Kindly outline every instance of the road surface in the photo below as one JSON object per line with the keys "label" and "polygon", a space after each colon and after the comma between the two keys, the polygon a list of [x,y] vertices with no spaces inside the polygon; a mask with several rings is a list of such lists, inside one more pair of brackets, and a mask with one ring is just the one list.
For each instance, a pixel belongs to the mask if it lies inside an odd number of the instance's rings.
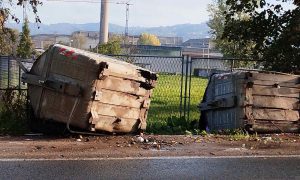
{"label": "road surface", "polygon": [[87,159],[67,159],[69,160],[55,159],[44,160],[38,159],[25,160],[19,159],[0,159],[0,179],[173,179],[260,179],[300,179],[300,156],[290,156],[274,157],[268,156],[252,157],[247,157],[165,157],[141,158]]}

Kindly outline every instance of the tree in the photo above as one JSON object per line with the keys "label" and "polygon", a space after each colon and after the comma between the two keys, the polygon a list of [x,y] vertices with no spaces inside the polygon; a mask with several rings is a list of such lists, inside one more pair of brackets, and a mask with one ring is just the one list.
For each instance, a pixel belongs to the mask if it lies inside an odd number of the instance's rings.
{"label": "tree", "polygon": [[[15,8],[15,5],[19,6],[23,6],[25,1],[26,4],[26,2],[30,4],[33,14],[34,12],[35,18],[35,22],[37,23],[41,23],[41,21],[38,15],[37,14],[38,10],[38,6],[42,5],[42,2],[39,0],[17,0],[16,5],[15,2],[12,0],[7,0],[7,6],[5,7],[2,6],[3,0],[0,0],[0,16],[6,15],[4,16],[11,17],[15,22],[19,23],[20,22],[19,18],[15,15],[14,16],[13,12],[10,10]],[[2,22],[1,20],[1,27],[4,27],[4,24],[7,19],[6,17],[5,20]]]}
{"label": "tree", "polygon": [[16,43],[18,35],[18,31],[16,30],[11,29],[7,28],[3,28],[1,29],[0,30],[0,55],[15,55],[16,52],[14,51],[16,48]]}
{"label": "tree", "polygon": [[[254,45],[253,42],[249,42],[245,44],[237,40],[229,40],[228,38],[224,37],[223,38],[223,34],[225,26],[226,16],[225,12],[229,10],[229,6],[227,5],[226,4],[225,0],[216,0],[214,4],[211,4],[208,6],[208,10],[210,14],[210,18],[208,23],[207,23],[211,30],[210,32],[212,36],[212,39],[215,44],[216,48],[217,49],[222,53],[225,58],[237,58],[241,60],[249,58],[251,53],[250,49]],[[238,61],[240,62],[235,62],[234,67],[244,67],[252,64],[252,63],[245,61]],[[241,14],[236,18],[238,19],[242,19],[246,20],[250,18],[242,14]]]}
{"label": "tree", "polygon": [[38,24],[39,23],[41,22],[39,17],[37,14],[37,9],[39,5],[42,5],[41,1],[37,0],[17,0],[16,5],[13,0],[10,0],[6,1],[5,6],[2,5],[3,1],[4,0],[0,0],[0,50],[0,54],[3,55],[15,55],[16,43],[16,41],[18,36],[18,32],[15,30],[5,27],[5,24],[8,20],[10,18],[19,23],[20,21],[18,17],[14,15],[12,11],[10,10],[15,8],[15,6],[22,6],[25,1],[29,3],[35,16],[35,20]]}
{"label": "tree", "polygon": [[159,39],[155,35],[147,33],[142,33],[139,38],[138,43],[140,45],[147,45],[160,46],[161,44]]}
{"label": "tree", "polygon": [[[227,39],[232,42],[239,41],[243,44],[252,43],[254,44],[250,50],[252,58],[264,61],[264,65],[267,70],[271,70],[283,72],[294,73],[299,72],[300,66],[300,5],[299,0],[295,0],[294,3],[295,7],[290,9],[284,9],[282,5],[288,2],[288,0],[283,0],[278,4],[271,4],[264,0],[242,0],[244,1],[227,0],[226,3],[229,8],[226,12],[224,31],[222,37],[223,39]],[[246,20],[235,18],[242,13],[250,17]]]}
{"label": "tree", "polygon": [[105,44],[98,45],[98,52],[97,49],[93,50],[101,54],[110,55],[116,55],[121,54],[122,49],[121,48],[121,38],[118,36],[113,36],[108,40],[109,41]]}
{"label": "tree", "polygon": [[28,23],[29,23],[27,18],[26,17],[22,28],[22,32],[20,36],[20,41],[17,50],[17,56],[21,58],[29,58],[31,57],[33,52],[32,43],[30,35],[30,32]]}
{"label": "tree", "polygon": [[14,30],[4,27],[4,23],[6,22],[8,18],[8,14],[7,14],[4,12],[0,11],[0,24],[1,22],[0,29],[0,55],[12,55],[14,54],[15,44],[17,39],[18,33],[16,30]]}

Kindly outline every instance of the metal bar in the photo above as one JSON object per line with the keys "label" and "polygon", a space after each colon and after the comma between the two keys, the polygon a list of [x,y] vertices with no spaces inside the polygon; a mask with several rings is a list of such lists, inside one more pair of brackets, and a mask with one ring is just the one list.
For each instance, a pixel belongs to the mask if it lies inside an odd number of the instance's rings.
{"label": "metal bar", "polygon": [[9,56],[7,60],[8,61],[7,65],[8,64],[7,68],[8,76],[7,74],[8,78],[7,84],[8,82],[7,87],[8,89],[10,86],[10,61]]}
{"label": "metal bar", "polygon": [[[18,89],[14,88],[10,89],[13,90],[18,90],[22,91],[25,90],[29,90],[26,88],[27,89],[23,89],[21,88],[22,89],[16,88]],[[4,91],[8,89],[9,88],[0,88],[0,90],[4,90]]]}
{"label": "metal bar", "polygon": [[128,55],[124,54],[120,55],[110,55],[112,54],[106,56],[115,57],[134,57],[132,58],[137,57],[152,58],[150,57],[157,58],[172,58],[176,59],[176,58],[180,59],[183,57],[181,56],[160,56],[146,55]]}
{"label": "metal bar", "polygon": [[190,105],[191,91],[192,85],[191,87],[192,83],[192,67],[193,69],[192,64],[193,66],[192,62],[192,58],[190,56],[188,60],[190,64],[190,72],[189,77],[190,75],[189,80],[189,92],[188,99],[189,97],[188,102],[188,111],[187,122],[189,122],[190,118]]}
{"label": "metal bar", "polygon": [[224,60],[224,61],[228,60],[243,61],[249,61],[260,62],[264,62],[266,61],[260,60],[248,59],[244,59],[230,58],[222,58],[214,57],[216,58],[212,57],[204,57],[200,56],[202,57],[198,56],[200,57],[193,57],[193,59],[197,59],[212,60]]}
{"label": "metal bar", "polygon": [[184,95],[184,112],[183,115],[184,113],[184,118],[186,121],[186,113],[187,109],[185,108],[187,108],[187,104],[186,100],[187,96],[188,80],[188,57],[184,59],[186,59],[186,71],[185,75],[186,73],[185,78],[185,88],[184,92],[185,90]]}
{"label": "metal bar", "polygon": [[27,88],[26,95],[26,117],[29,123],[31,121],[30,116],[31,118],[30,113],[31,113],[30,109],[31,107],[30,106],[29,99],[29,95],[28,90]]}
{"label": "metal bar", "polygon": [[18,69],[18,88],[21,89],[21,68],[19,64]]}
{"label": "metal bar", "polygon": [[184,57],[183,55],[181,61],[182,69],[181,78],[181,82],[180,97],[180,117],[182,117],[182,105],[183,91],[184,76]]}

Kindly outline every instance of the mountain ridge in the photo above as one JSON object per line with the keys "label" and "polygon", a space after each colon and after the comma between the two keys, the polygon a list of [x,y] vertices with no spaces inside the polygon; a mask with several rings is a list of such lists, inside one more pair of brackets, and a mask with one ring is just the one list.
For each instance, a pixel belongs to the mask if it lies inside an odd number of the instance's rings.
{"label": "mountain ridge", "polygon": [[[181,24],[170,26],[148,27],[143,27],[137,26],[133,27],[129,27],[129,35],[139,35],[145,32],[157,35],[158,36],[182,37],[184,40],[191,39],[200,38],[204,38],[209,36],[209,28],[206,23],[202,23],[198,24]],[[45,24],[40,24],[38,25],[34,23],[30,23],[29,25],[32,35],[43,34],[62,34],[69,35],[73,33],[71,32],[78,31],[99,31],[99,23],[71,24],[73,23],[60,23],[47,25]],[[109,32],[121,34],[124,33],[125,27],[119,25],[113,24],[109,24]],[[8,27],[21,31],[22,27],[22,23],[18,24],[13,23],[8,25]]]}

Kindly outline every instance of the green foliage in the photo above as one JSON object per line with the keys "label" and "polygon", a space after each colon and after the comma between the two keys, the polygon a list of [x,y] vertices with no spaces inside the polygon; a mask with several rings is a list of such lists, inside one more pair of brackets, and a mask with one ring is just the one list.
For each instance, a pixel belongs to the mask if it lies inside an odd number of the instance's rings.
{"label": "green foliage", "polygon": [[7,28],[3,29],[5,30],[0,30],[0,55],[15,55],[16,44],[16,40],[18,35],[18,32],[15,30],[14,30]]}
{"label": "green foliage", "polygon": [[[241,44],[253,43],[255,45],[250,48],[251,56],[252,58],[265,61],[265,68],[268,70],[272,70],[291,73],[299,73],[300,65],[300,19],[300,6],[299,1],[294,0],[295,8],[291,9],[284,9],[283,4],[289,1],[283,0],[280,2],[276,1],[271,4],[265,0],[247,0],[243,1],[227,0],[226,2],[228,9],[226,12],[224,33],[222,37],[232,42],[240,41]],[[249,17],[248,19],[240,19],[236,18],[239,14],[243,14]]]}
{"label": "green foliage", "polygon": [[17,56],[21,58],[30,58],[32,55],[33,51],[32,42],[31,40],[29,27],[28,23],[29,23],[27,18],[26,18],[23,25],[22,30],[22,31],[19,44],[17,50]]}
{"label": "green foliage", "polygon": [[121,38],[117,36],[113,36],[113,37],[109,39],[108,43],[99,45],[98,48],[98,52],[97,49],[93,51],[100,53],[100,54],[111,55],[116,55],[121,54],[122,49],[121,48]]}
{"label": "green foliage", "polygon": [[[229,6],[227,5],[226,5],[226,0],[218,0],[213,4],[208,5],[208,10],[210,14],[210,19],[208,23],[208,25],[211,29],[212,38],[214,43],[215,43],[216,49],[218,49],[222,53],[224,57],[231,58],[246,59],[250,58],[251,52],[251,47],[255,45],[253,44],[255,43],[251,42],[244,43],[238,40],[231,40],[226,37],[223,37],[225,23],[226,19],[226,15],[225,13],[229,10]],[[234,68],[245,67],[246,67],[252,64],[253,63],[245,61],[241,61],[239,62],[235,62],[234,67]],[[241,20],[239,19],[247,20],[248,18],[244,14],[240,14],[235,18]]]}
{"label": "green foliage", "polygon": [[0,134],[21,134],[29,131],[29,127],[28,123],[26,107],[26,95],[25,91],[19,92],[15,90],[11,89],[7,89],[4,93],[1,98],[0,117]]}
{"label": "green foliage", "polygon": [[161,45],[160,41],[157,36],[156,36],[152,34],[146,33],[142,33],[139,38],[138,43],[140,45],[148,45],[159,46]]}
{"label": "green foliage", "polygon": [[15,30],[14,30],[4,27],[4,25],[8,18],[8,12],[2,9],[0,9],[0,55],[13,55],[15,54],[14,49],[16,49],[15,46],[18,34],[19,33]]}
{"label": "green foliage", "polygon": [[235,141],[243,140],[247,139],[251,138],[250,137],[247,131],[243,129],[224,129],[226,130],[222,130],[217,132],[212,132],[215,134],[225,135],[229,137],[231,139]]}
{"label": "green foliage", "polygon": [[[39,0],[19,0],[15,1],[11,0],[8,0],[5,2],[7,6],[5,7],[2,6],[3,0],[0,0],[0,6],[1,4],[0,11],[0,19],[3,14],[5,14],[5,16],[9,17],[16,22],[19,23],[20,21],[18,17],[13,14],[12,9],[15,9],[15,2],[17,6],[23,6],[24,3],[28,3],[30,5],[31,9],[35,16],[35,21],[36,23],[40,23],[41,21],[38,15],[37,14],[38,10],[38,6],[42,5],[43,3]],[[6,21],[5,19],[0,25],[1,29],[2,28],[4,27],[4,23],[2,23]]]}

